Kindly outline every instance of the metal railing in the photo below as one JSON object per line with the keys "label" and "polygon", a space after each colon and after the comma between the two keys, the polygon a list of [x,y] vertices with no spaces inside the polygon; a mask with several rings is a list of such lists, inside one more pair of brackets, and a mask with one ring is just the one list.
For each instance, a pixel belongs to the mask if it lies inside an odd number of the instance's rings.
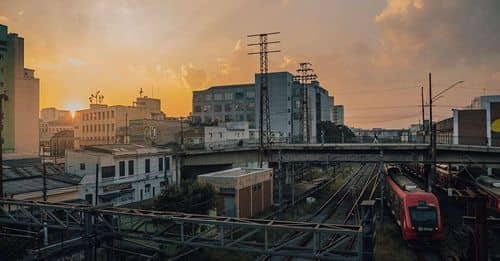
{"label": "metal railing", "polygon": [[[162,245],[170,244],[250,252],[276,256],[289,256],[313,259],[336,260],[342,259],[353,260],[361,260],[363,249],[346,250],[338,245],[332,245],[326,240],[334,236],[342,236],[362,240],[363,230],[361,226],[282,221],[274,220],[232,218],[170,212],[107,207],[95,207],[84,205],[0,199],[0,222],[4,227],[10,225],[17,227],[21,226],[38,232],[41,227],[49,231],[75,231],[74,237],[63,242],[50,242],[41,248],[32,249],[31,253],[36,258],[42,258],[59,251],[69,251],[64,246],[70,247],[82,246],[85,255],[92,253],[87,251],[89,247],[96,247],[95,240],[102,241],[104,237],[116,240],[137,240],[153,242]],[[278,235],[286,234],[291,232],[312,233],[315,240],[310,246],[296,247],[288,242],[281,242]]]}

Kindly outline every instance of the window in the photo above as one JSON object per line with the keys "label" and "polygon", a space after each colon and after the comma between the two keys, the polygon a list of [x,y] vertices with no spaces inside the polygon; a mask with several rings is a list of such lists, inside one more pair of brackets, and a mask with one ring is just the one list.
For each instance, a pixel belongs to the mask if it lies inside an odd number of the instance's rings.
{"label": "window", "polygon": [[201,112],[201,107],[202,106],[196,105],[194,109],[194,112]]}
{"label": "window", "polygon": [[150,184],[146,184],[145,187],[145,193],[150,193],[151,187],[151,185]]}
{"label": "window", "polygon": [[111,118],[114,118],[114,111],[111,111]]}
{"label": "window", "polygon": [[217,112],[221,112],[222,110],[222,105],[218,104],[214,105],[214,111]]}
{"label": "window", "polygon": [[150,159],[145,159],[145,173],[150,173]]}
{"label": "window", "polygon": [[233,93],[225,93],[225,100],[232,100],[233,98]]}
{"label": "window", "polygon": [[85,195],[85,199],[89,204],[93,204],[93,195],[91,194],[87,194]]}
{"label": "window", "polygon": [[106,167],[101,167],[101,177],[104,178],[113,178],[115,175],[115,166],[104,166]]}
{"label": "window", "polygon": [[251,91],[252,92],[247,92],[246,94],[247,98],[254,98],[255,96],[255,92]]}
{"label": "window", "polygon": [[240,92],[236,92],[235,94],[235,98],[238,99],[243,99],[244,97],[244,93]]}
{"label": "window", "polygon": [[225,104],[224,109],[225,112],[231,112],[232,110],[232,104]]}
{"label": "window", "polygon": [[165,159],[165,167],[167,171],[170,169],[170,159],[171,158],[167,157]]}
{"label": "window", "polygon": [[80,163],[80,170],[85,170],[85,163]]}
{"label": "window", "polygon": [[218,93],[214,94],[214,100],[221,101],[219,100],[223,100],[223,94],[221,93]]}
{"label": "window", "polygon": [[119,164],[119,174],[121,177],[125,176],[125,163],[124,161],[120,161]]}
{"label": "window", "polygon": [[158,159],[158,169],[159,171],[163,171],[163,158],[161,157],[159,158]]}
{"label": "window", "polygon": [[128,163],[128,175],[133,175],[134,173],[134,162],[133,160],[129,160]]}
{"label": "window", "polygon": [[211,101],[212,99],[212,94],[206,94],[205,97],[206,102],[207,101]]}

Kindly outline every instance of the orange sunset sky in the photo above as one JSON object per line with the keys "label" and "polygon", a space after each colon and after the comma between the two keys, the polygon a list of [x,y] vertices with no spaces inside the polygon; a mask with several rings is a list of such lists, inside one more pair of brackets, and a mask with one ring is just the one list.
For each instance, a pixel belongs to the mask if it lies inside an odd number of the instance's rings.
{"label": "orange sunset sky", "polygon": [[436,92],[459,80],[464,80],[465,84],[452,90],[439,100],[435,116],[440,119],[450,116],[452,107],[468,105],[474,96],[485,94],[500,94],[500,1],[496,0],[312,0],[308,1],[286,0],[190,0],[183,1],[151,0],[95,1],[91,0],[0,0],[0,22],[25,38],[25,67],[35,69],[41,83],[40,105],[76,110],[87,107],[90,93],[99,90],[105,95],[104,102],[108,104],[131,104],[142,87],[146,95],[161,99],[163,110],[170,116],[187,115],[191,110],[191,91],[219,84],[250,82],[258,68],[258,57],[248,55],[246,34],[281,30],[279,49],[283,52],[271,55],[271,71],[295,71],[298,62],[307,61],[312,63],[322,85],[334,95],[336,103],[345,105],[346,124],[357,127],[406,127],[420,119],[420,84],[427,86],[427,73],[431,71]]}

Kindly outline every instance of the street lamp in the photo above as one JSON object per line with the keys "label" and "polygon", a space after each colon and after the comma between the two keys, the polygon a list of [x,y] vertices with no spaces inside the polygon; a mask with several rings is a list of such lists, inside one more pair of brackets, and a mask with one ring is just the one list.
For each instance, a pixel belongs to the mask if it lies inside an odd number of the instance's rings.
{"label": "street lamp", "polygon": [[430,172],[427,176],[427,188],[428,192],[432,192],[432,185],[433,179],[435,175],[436,155],[436,131],[435,126],[433,123],[433,116],[432,111],[433,101],[437,101],[439,99],[443,97],[443,94],[460,84],[464,83],[464,81],[458,81],[454,83],[434,96],[432,94],[432,88],[431,73],[429,73],[429,114],[430,138],[430,145],[431,165]]}

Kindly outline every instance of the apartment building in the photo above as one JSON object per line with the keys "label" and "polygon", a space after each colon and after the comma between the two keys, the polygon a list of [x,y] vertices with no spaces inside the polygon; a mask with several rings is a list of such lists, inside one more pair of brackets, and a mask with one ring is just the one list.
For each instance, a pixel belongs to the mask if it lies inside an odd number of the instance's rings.
{"label": "apartment building", "polygon": [[[272,132],[282,133],[290,143],[295,142],[303,142],[308,140],[313,143],[317,142],[316,131],[317,124],[321,121],[331,121],[331,98],[326,90],[316,81],[303,85],[294,80],[294,75],[288,72],[276,72],[268,74],[269,100],[270,122]],[[250,129],[258,129],[260,113],[260,90],[261,74],[255,74],[255,83],[235,85],[215,86],[206,90],[193,92],[193,122],[203,124],[214,124],[237,121],[248,121]],[[308,108],[304,108],[303,97],[307,90]],[[307,130],[306,117],[309,122],[309,140],[305,136]],[[308,117],[305,116],[306,110]]]}
{"label": "apartment building", "polygon": [[129,121],[140,119],[152,119],[161,120],[165,118],[165,114],[161,110],[161,104],[160,100],[146,97],[138,97],[132,106],[117,105],[109,106],[105,104],[90,104],[90,108],[75,112],[75,123],[74,127],[75,133],[75,148],[88,145],[117,144],[124,144],[129,142],[126,140],[120,139],[119,130],[123,128],[127,128]]}
{"label": "apartment building", "polygon": [[248,121],[250,127],[255,127],[255,84],[241,84],[211,87],[206,90],[198,91],[193,91],[192,114],[193,112],[192,121],[196,124],[215,124],[223,122],[242,121]]}
{"label": "apartment building", "polygon": [[30,69],[24,67],[24,39],[17,34],[13,33],[8,33],[8,27],[0,24],[0,89],[8,94],[8,100],[3,102],[4,115],[3,130],[2,134],[4,139],[3,151],[13,154],[20,155],[38,155],[39,145],[39,133],[38,129],[39,123],[39,79],[35,77],[34,70]]}

